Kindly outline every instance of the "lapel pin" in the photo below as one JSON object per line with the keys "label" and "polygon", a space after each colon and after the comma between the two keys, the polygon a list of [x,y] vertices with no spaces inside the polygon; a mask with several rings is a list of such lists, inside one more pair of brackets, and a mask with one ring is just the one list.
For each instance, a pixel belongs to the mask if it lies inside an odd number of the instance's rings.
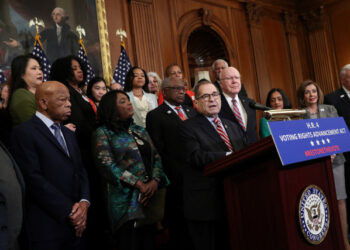
{"label": "lapel pin", "polygon": [[190,110],[188,109],[186,109],[186,112],[190,112]]}
{"label": "lapel pin", "polygon": [[171,111],[169,110],[168,109],[167,114],[171,114]]}
{"label": "lapel pin", "polygon": [[228,127],[225,123],[224,127],[227,129]]}
{"label": "lapel pin", "polygon": [[340,97],[340,98],[344,98],[344,97],[343,93]]}

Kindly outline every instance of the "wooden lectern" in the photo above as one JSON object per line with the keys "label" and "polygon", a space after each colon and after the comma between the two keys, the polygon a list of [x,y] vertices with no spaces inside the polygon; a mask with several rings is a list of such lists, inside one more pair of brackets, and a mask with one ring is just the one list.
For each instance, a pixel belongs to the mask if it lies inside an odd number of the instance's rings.
{"label": "wooden lectern", "polygon": [[[231,249],[240,250],[246,249],[257,250],[305,250],[320,249],[329,250],[344,249],[334,183],[331,163],[329,157],[299,163],[286,166],[282,166],[272,138],[268,137],[244,149],[207,166],[204,175],[217,176],[223,177],[226,204],[231,245]],[[298,211],[299,199],[304,188],[312,184],[321,187],[328,201],[330,220],[328,233],[323,242],[318,245],[313,245],[307,242],[300,228]]]}

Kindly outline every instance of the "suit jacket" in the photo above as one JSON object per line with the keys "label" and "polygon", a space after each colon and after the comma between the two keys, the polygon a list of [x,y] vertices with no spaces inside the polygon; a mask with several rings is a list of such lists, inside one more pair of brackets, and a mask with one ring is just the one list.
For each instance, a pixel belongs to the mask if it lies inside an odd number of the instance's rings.
{"label": "suit jacket", "polygon": [[219,112],[220,117],[230,120],[237,124],[242,132],[243,138],[244,139],[246,144],[249,145],[257,141],[258,140],[256,128],[257,125],[256,120],[256,112],[254,109],[250,108],[249,103],[250,99],[242,94],[243,95],[238,95],[247,114],[247,124],[246,131],[243,130],[235,116],[226,99],[222,92],[221,93],[221,99],[222,105],[220,113]]}
{"label": "suit jacket", "polygon": [[71,31],[70,26],[66,23],[62,24],[61,37],[61,41],[62,42],[58,43],[57,31],[57,27],[55,23],[53,28],[43,30],[40,34],[42,42],[46,42],[46,54],[51,64],[57,59],[63,57],[70,55],[76,55],[78,51],[78,37]]}
{"label": "suit jacket", "polygon": [[350,99],[343,88],[342,87],[337,90],[336,91],[325,96],[324,101],[325,104],[333,105],[336,109],[338,113],[338,115],[343,117],[349,129],[350,127]]}
{"label": "suit jacket", "polygon": [[[184,209],[185,217],[191,220],[212,221],[222,218],[225,214],[224,199],[223,195],[222,182],[219,178],[213,177],[203,176],[204,167],[216,160],[225,157],[227,152],[230,151],[214,127],[204,115],[198,113],[198,115],[185,121],[179,130],[179,135],[184,151],[183,159],[186,164],[184,171]],[[237,125],[228,120],[220,118],[230,139],[234,152],[245,146],[242,138],[241,131]]]}
{"label": "suit jacket", "polygon": [[[1,161],[0,164],[1,165],[0,172],[0,182],[2,182],[2,185],[0,185],[0,225],[1,230],[0,237],[0,249],[8,249],[14,247],[15,241],[19,234],[19,230],[17,233],[14,229],[20,230],[21,226],[22,218],[22,208],[24,193],[24,182],[23,177],[20,171],[18,166],[12,156],[7,149],[4,144],[0,141],[0,151],[7,155],[11,163],[11,166],[4,167],[5,163]],[[9,197],[14,195],[21,195],[21,197],[18,197],[21,202],[14,204],[9,201]],[[9,215],[17,217],[18,224],[9,225],[10,221]],[[15,178],[7,178],[13,174],[9,173],[4,173],[4,171],[13,167],[15,174]],[[15,191],[13,187],[18,185],[20,186],[20,190]],[[3,190],[1,187],[4,185],[8,186]],[[18,209],[19,215],[13,210]],[[11,227],[13,231],[9,231]],[[15,212],[17,214],[12,214]]]}
{"label": "suit jacket", "polygon": [[[165,103],[148,113],[146,119],[146,128],[149,134],[161,157],[163,165],[163,169],[170,180],[172,184],[171,186],[178,185],[182,185],[182,170],[184,166],[181,162],[181,153],[183,152],[181,143],[180,143],[178,135],[178,128],[183,122],[179,117],[174,111],[174,110]],[[194,108],[187,106],[181,106],[189,119],[194,116],[198,113]]]}
{"label": "suit jacket", "polygon": [[55,137],[47,127],[35,114],[30,120],[16,127],[13,132],[11,140],[13,155],[22,171],[26,185],[26,224],[28,236],[30,241],[41,241],[66,238],[71,238],[75,234],[74,229],[68,220],[73,204],[83,199],[90,199],[88,178],[82,163],[80,152],[74,133],[62,125],[61,129],[69,151],[69,157],[65,152]]}

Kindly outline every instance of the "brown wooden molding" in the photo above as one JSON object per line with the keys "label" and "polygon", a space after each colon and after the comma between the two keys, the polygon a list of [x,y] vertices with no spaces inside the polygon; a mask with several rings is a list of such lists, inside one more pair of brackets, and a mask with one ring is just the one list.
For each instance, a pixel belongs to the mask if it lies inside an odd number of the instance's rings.
{"label": "brown wooden molding", "polygon": [[205,26],[210,26],[212,21],[211,22],[212,17],[213,13],[212,15],[212,10],[210,9],[204,8],[200,8],[198,12],[202,19],[202,24]]}
{"label": "brown wooden molding", "polygon": [[249,25],[259,25],[260,23],[261,17],[263,16],[264,12],[262,5],[259,4],[253,1],[249,1],[245,2],[245,7]]}
{"label": "brown wooden molding", "polygon": [[285,30],[287,34],[291,34],[296,35],[297,30],[298,18],[297,14],[295,12],[291,12],[285,11],[282,14],[282,18],[284,22],[285,28]]}
{"label": "brown wooden molding", "polygon": [[324,22],[325,18],[324,11],[324,6],[322,5],[316,9],[309,11],[301,15],[301,17],[305,25],[305,26],[309,32],[315,32],[315,31],[324,29]]}

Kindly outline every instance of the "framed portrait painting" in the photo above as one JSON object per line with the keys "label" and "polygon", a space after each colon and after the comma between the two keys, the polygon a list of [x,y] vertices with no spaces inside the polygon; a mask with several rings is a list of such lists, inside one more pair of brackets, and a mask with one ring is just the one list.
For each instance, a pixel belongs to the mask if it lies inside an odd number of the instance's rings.
{"label": "framed portrait painting", "polygon": [[[38,0],[25,1],[19,0],[0,0],[0,69],[8,75],[11,63],[14,57],[31,52],[33,48],[35,35],[35,27],[29,27],[29,21],[35,17],[44,21],[45,27],[40,27],[39,31],[44,50],[51,64],[58,58],[72,54],[77,55],[79,47],[78,41],[79,37],[76,27],[79,25],[85,29],[86,36],[83,38],[88,57],[91,64],[96,75],[104,76],[111,73],[106,71],[109,66],[108,58],[109,54],[108,34],[105,19],[104,0],[44,0],[46,1]],[[104,37],[103,42],[99,38]],[[101,66],[104,65],[105,69]]]}

